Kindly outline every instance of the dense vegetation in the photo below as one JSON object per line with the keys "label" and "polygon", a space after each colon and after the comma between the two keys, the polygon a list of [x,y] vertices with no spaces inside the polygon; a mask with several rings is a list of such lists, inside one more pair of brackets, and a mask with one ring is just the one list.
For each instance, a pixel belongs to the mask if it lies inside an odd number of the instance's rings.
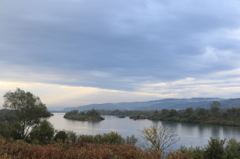
{"label": "dense vegetation", "polygon": [[[160,156],[153,155],[139,149],[132,145],[124,144],[118,145],[120,144],[115,144],[107,143],[99,144],[87,143],[87,141],[84,141],[84,145],[76,143],[59,142],[55,142],[51,144],[44,145],[34,144],[30,144],[23,141],[10,141],[12,142],[6,141],[4,138],[0,138],[0,158],[11,159],[9,158],[23,159],[21,158],[30,159],[87,159],[95,159],[99,158],[110,159],[116,158],[125,159],[156,159]],[[112,140],[110,135],[108,140]]]}
{"label": "dense vegetation", "polygon": [[67,112],[64,116],[64,118],[69,119],[83,121],[97,121],[104,120],[104,118],[100,116],[100,114],[94,109],[87,111],[86,113],[82,111],[80,112],[77,110],[73,110],[69,112]]}
{"label": "dense vegetation", "polygon": [[13,110],[4,109],[0,110],[0,121],[18,121],[18,119],[14,110]]}
{"label": "dense vegetation", "polygon": [[184,110],[180,110],[178,111],[174,109],[164,109],[160,111],[154,111],[154,112],[149,118],[149,119],[154,120],[173,121],[184,122],[203,123],[212,124],[223,125],[227,125],[240,126],[240,107],[234,108],[236,107],[234,107],[227,109],[220,109],[220,103],[216,101],[213,101],[210,106],[210,109],[198,108],[194,110],[193,108],[187,108]]}
{"label": "dense vegetation", "polygon": [[240,153],[240,142],[236,141],[235,139],[231,139],[226,142],[226,140],[221,140],[217,138],[216,139],[210,138],[211,139],[207,142],[209,143],[203,147],[192,147],[188,148],[183,146],[178,150],[174,152],[170,152],[167,157],[166,159],[176,159],[174,158],[183,159],[239,159]]}
{"label": "dense vegetation", "polygon": [[113,110],[105,110],[101,109],[103,110],[96,110],[102,115],[110,115],[121,116],[119,115],[125,116],[138,115],[142,115],[147,116],[151,115],[154,111],[144,110],[117,110],[119,109]]}
{"label": "dense vegetation", "polygon": [[[127,159],[162,159],[162,154],[155,151],[148,151],[142,150],[133,145],[125,143],[122,137],[116,133],[111,133],[103,135],[97,135],[93,136],[89,135],[83,135],[77,136],[73,132],[59,131],[60,132],[65,132],[66,137],[65,140],[60,140],[64,138],[60,138],[57,140],[53,140],[47,144],[37,143],[28,143],[22,140],[15,141],[7,139],[0,137],[0,158],[11,159],[9,158],[22,159],[22,158],[29,159],[73,159],[71,158],[82,159],[88,158],[91,159],[101,158],[110,159],[114,158]],[[190,147],[188,148],[183,146],[179,149],[165,154],[166,159],[238,159],[240,155],[240,143],[234,139],[224,140],[210,138],[207,145],[203,147]]]}
{"label": "dense vegetation", "polygon": [[221,103],[217,101],[213,101],[210,105],[210,109],[200,108],[194,109],[191,107],[187,108],[183,110],[169,109],[163,109],[160,111],[157,110],[153,111],[128,110],[98,110],[98,112],[104,115],[115,115],[119,116],[121,115],[125,116],[129,116],[130,119],[146,119],[155,120],[170,121],[183,122],[204,123],[208,124],[227,125],[240,126],[240,107],[234,107],[226,109],[220,109]]}

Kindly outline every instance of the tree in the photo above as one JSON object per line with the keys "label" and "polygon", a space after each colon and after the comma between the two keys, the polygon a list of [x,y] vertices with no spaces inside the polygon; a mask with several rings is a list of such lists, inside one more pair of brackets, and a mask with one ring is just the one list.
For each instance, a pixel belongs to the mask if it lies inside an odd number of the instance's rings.
{"label": "tree", "polygon": [[217,101],[212,101],[210,104],[210,110],[213,115],[217,115],[218,110],[220,109],[221,103]]}
{"label": "tree", "polygon": [[65,141],[68,137],[67,133],[64,131],[61,131],[57,132],[57,133],[54,138],[54,140],[58,141],[65,142]]}
{"label": "tree", "polygon": [[208,159],[212,158],[210,159],[219,159],[223,158],[224,152],[225,152],[224,147],[224,146],[226,139],[222,140],[218,138],[215,139],[211,137],[210,138],[209,142],[208,140],[208,145],[205,146],[204,157],[204,158]]}
{"label": "tree", "polygon": [[203,108],[197,108],[196,111],[198,116],[203,116],[208,112]]}
{"label": "tree", "polygon": [[[142,137],[145,141],[143,148],[148,151],[153,152],[161,153],[161,155],[164,151],[165,150],[180,140],[180,137],[177,136],[179,135],[175,133],[167,127],[159,126],[158,126],[155,125],[148,128],[143,129],[141,132]],[[150,142],[150,146],[149,144]]]}
{"label": "tree", "polygon": [[186,108],[184,112],[185,117],[190,117],[193,113],[193,108],[191,107],[187,108]]}
{"label": "tree", "polygon": [[177,113],[176,109],[171,109],[169,112],[169,117],[173,117],[178,115],[178,111]]}
{"label": "tree", "polygon": [[89,116],[100,116],[100,114],[94,109],[87,111],[86,115]]}
{"label": "tree", "polygon": [[53,138],[55,129],[54,128],[52,124],[48,121],[47,120],[43,120],[40,124],[34,127],[30,133],[31,140],[36,139],[40,142],[43,143],[48,143]]}
{"label": "tree", "polygon": [[51,114],[47,110],[46,105],[41,102],[40,98],[36,96],[29,92],[26,92],[18,88],[17,88],[15,92],[10,91],[4,94],[4,102],[3,106],[7,109],[11,109],[15,111],[16,115],[21,126],[21,137],[22,139],[26,138],[29,134],[29,130],[30,128],[35,126],[40,123],[43,119],[49,118]]}

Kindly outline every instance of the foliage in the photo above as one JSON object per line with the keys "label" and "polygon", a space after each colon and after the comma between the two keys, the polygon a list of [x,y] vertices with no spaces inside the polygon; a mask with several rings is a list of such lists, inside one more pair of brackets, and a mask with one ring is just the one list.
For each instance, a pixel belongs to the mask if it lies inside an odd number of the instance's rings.
{"label": "foliage", "polygon": [[131,137],[127,136],[125,139],[125,144],[132,145],[137,145],[135,144],[139,141],[138,140],[134,135],[130,136]]}
{"label": "foliage", "polygon": [[49,143],[52,139],[54,135],[54,130],[55,132],[53,125],[49,122],[46,120],[43,121],[38,125],[34,127],[30,133],[30,136],[31,140],[37,140],[42,143]]}
{"label": "foliage", "polygon": [[189,158],[200,159],[204,159],[204,150],[205,152],[204,148],[198,147],[190,147],[188,148],[184,146],[181,146],[178,151],[180,154],[186,154]]}
{"label": "foliage", "polygon": [[239,142],[235,139],[230,139],[227,143],[227,144],[225,148],[225,152],[224,159],[235,159],[239,158],[240,154],[240,142]]}
{"label": "foliage", "polygon": [[46,105],[41,102],[40,98],[36,96],[29,92],[26,92],[18,88],[17,88],[15,92],[8,91],[10,92],[5,93],[4,98],[4,105],[3,103],[4,108],[8,108],[14,110],[21,126],[21,138],[24,138],[28,136],[30,128],[34,127],[35,126],[41,122],[41,120],[50,117],[50,113],[47,110]]}
{"label": "foliage", "polygon": [[4,137],[5,138],[10,138],[11,136],[11,130],[10,126],[8,122],[0,122],[0,129],[1,127],[0,132],[0,136]]}
{"label": "foliage", "polygon": [[224,148],[225,140],[221,140],[218,138],[215,139],[211,138],[210,139],[208,142],[208,145],[205,147],[204,158],[209,159],[221,159],[224,153]]}
{"label": "foliage", "polygon": [[194,159],[192,158],[187,154],[176,151],[175,152],[171,152],[167,154],[166,159]]}
{"label": "foliage", "polygon": [[111,159],[117,158],[128,159],[161,159],[160,156],[155,156],[136,148],[135,146],[129,145],[100,144],[100,146],[92,144],[87,144],[83,146],[79,145],[75,145],[66,143],[58,143],[45,145],[39,146],[41,145],[33,145],[26,143],[22,141],[12,142],[6,142],[4,139],[0,138],[0,158],[10,159],[11,158],[20,159],[24,158],[29,159],[67,159],[94,159],[98,158]]}
{"label": "foliage", "polygon": [[119,115],[118,118],[125,118],[125,116],[123,115]]}
{"label": "foliage", "polygon": [[123,116],[131,116],[135,115],[137,116],[142,115],[147,117],[151,115],[154,111],[146,110],[117,110],[119,109],[113,110],[105,110],[101,109],[103,110],[96,110],[102,115],[108,115]]}
{"label": "foliage", "polygon": [[216,116],[219,109],[220,109],[221,103],[217,101],[212,101],[210,104],[210,110],[213,116]]}
{"label": "foliage", "polygon": [[[215,139],[211,138],[210,139],[208,142],[208,144],[203,147],[193,147],[187,148],[183,146],[178,150],[179,154],[184,154],[188,156],[188,158],[195,159],[238,159],[240,155],[240,142],[236,141],[236,139],[231,139],[226,143],[225,141],[227,140],[222,140],[218,138]],[[177,157],[179,158],[181,157],[175,156],[177,159]]]}
{"label": "foliage", "polygon": [[87,113],[83,112],[78,112],[78,110],[73,110],[69,112],[67,112],[64,116],[64,118],[69,119],[75,120],[86,121],[86,120],[95,121],[104,120],[104,118],[100,116],[100,114],[94,109],[87,111]]}
{"label": "foliage", "polygon": [[224,110],[220,108],[221,103],[217,101],[214,101],[210,103],[210,108],[208,109],[200,108],[194,109],[190,107],[191,108],[187,108],[184,110],[178,110],[178,111],[174,109],[167,110],[169,109],[163,109],[160,111],[156,111],[151,114],[148,118],[148,119],[153,120],[172,121],[181,122],[202,123],[210,124],[223,125],[229,125],[240,126],[240,107],[234,108],[236,107],[229,108]]}
{"label": "foliage", "polygon": [[144,142],[146,143],[142,144],[144,149],[150,152],[158,152],[162,153],[168,148],[180,140],[180,137],[175,133],[167,127],[157,126],[155,125],[148,128],[143,129],[141,132],[142,138],[146,141]]}
{"label": "foliage", "polygon": [[73,143],[73,144],[77,143],[78,137],[76,133],[72,131],[66,131],[67,137],[67,142],[69,143]]}
{"label": "foliage", "polygon": [[7,139],[11,139],[11,138],[15,140],[22,139],[21,134],[22,129],[20,123],[15,121],[8,122],[6,121],[4,122],[0,122],[0,136],[1,136]]}
{"label": "foliage", "polygon": [[130,115],[129,118],[132,119],[136,120],[137,119],[148,119],[148,116],[142,115]]}
{"label": "foliage", "polygon": [[55,141],[58,141],[65,142],[68,137],[67,133],[64,131],[61,131],[57,132],[57,133],[54,138]]}
{"label": "foliage", "polygon": [[15,111],[6,109],[2,109],[1,111],[0,109],[0,121],[18,121],[18,119],[16,115]]}
{"label": "foliage", "polygon": [[134,135],[133,135],[129,137],[124,138],[116,132],[111,132],[109,133],[100,134],[94,135],[80,135],[78,138],[78,142],[76,143],[83,145],[87,143],[96,144],[102,144],[106,143],[111,144],[124,144],[135,145],[138,140]]}

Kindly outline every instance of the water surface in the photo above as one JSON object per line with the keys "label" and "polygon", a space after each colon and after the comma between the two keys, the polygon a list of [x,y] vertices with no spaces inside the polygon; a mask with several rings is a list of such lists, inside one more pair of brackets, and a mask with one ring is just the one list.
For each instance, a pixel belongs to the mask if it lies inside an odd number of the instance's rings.
{"label": "water surface", "polygon": [[232,126],[223,126],[202,124],[186,123],[175,122],[159,121],[153,121],[145,119],[138,120],[134,120],[127,118],[129,117],[123,118],[118,118],[115,116],[103,116],[106,119],[102,121],[76,121],[63,118],[64,113],[55,113],[49,120],[53,125],[55,129],[62,130],[62,129],[74,131],[78,134],[88,134],[93,135],[97,134],[108,133],[112,131],[117,132],[124,137],[134,135],[139,138],[141,138],[140,131],[141,130],[147,127],[158,124],[169,128],[179,135],[181,138],[179,142],[173,146],[173,149],[176,149],[182,145],[184,145],[188,147],[193,146],[202,146],[206,145],[210,137],[217,138],[225,139],[235,138],[240,142],[240,127]]}

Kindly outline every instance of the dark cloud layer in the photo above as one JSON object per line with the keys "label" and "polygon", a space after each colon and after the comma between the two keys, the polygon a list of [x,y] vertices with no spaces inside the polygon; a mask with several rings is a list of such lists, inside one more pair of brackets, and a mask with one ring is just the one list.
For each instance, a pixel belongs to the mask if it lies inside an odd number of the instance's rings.
{"label": "dark cloud layer", "polygon": [[[129,90],[136,90],[136,85],[166,82],[170,82],[190,77],[196,79],[223,78],[210,76],[223,71],[229,71],[240,68],[239,64],[240,56],[239,51],[240,29],[240,2],[232,0],[228,1],[190,1],[186,0],[180,1],[152,0],[136,1],[124,1],[70,0],[66,1],[52,0],[33,1],[25,0],[17,2],[0,0],[0,36],[0,60],[1,72],[0,79],[5,80],[14,80],[61,84],[79,86],[86,86],[110,89]],[[239,78],[239,74],[233,75]]]}

